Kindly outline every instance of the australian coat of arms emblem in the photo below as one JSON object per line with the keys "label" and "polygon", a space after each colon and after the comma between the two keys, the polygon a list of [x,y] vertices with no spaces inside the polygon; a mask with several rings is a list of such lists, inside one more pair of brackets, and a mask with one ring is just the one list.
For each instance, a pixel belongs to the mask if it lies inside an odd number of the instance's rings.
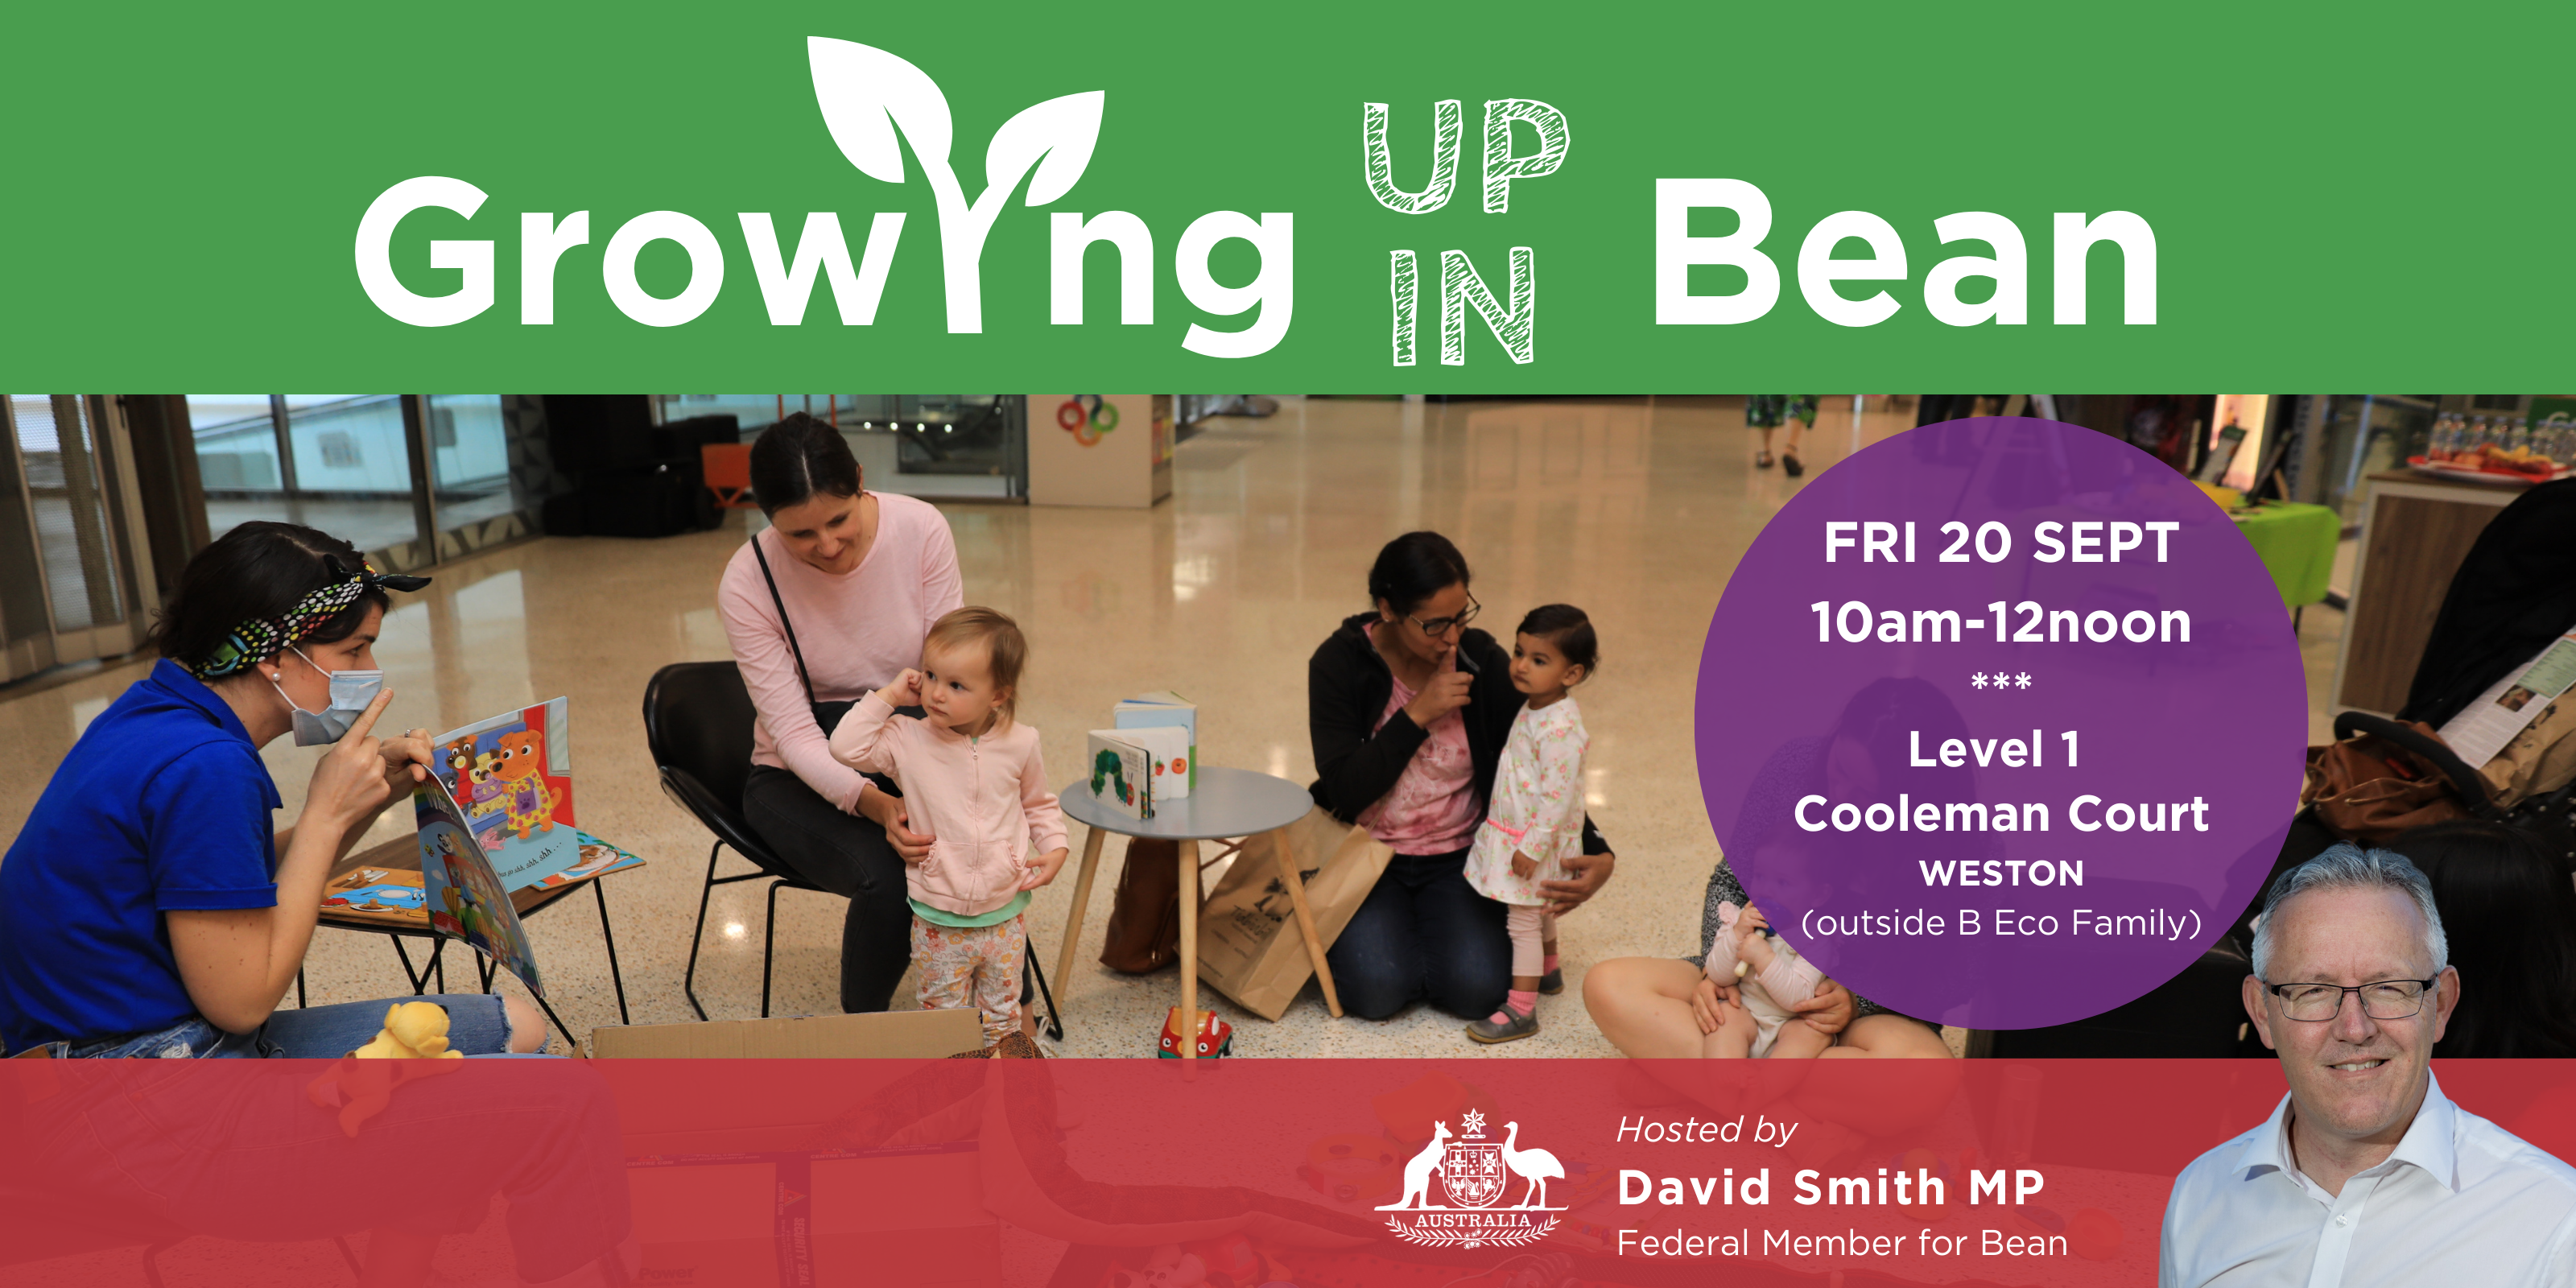
{"label": "australian coat of arms emblem", "polygon": [[[1547,1182],[1566,1177],[1562,1164],[1548,1150],[1518,1147],[1516,1122],[1506,1123],[1506,1136],[1497,1142],[1487,1136],[1482,1112],[1470,1109],[1460,1119],[1461,1132],[1454,1137],[1445,1121],[1435,1122],[1432,1140],[1404,1166],[1402,1193],[1395,1202],[1377,1208],[1392,1213],[1387,1224],[1400,1238],[1430,1247],[1520,1247],[1540,1240],[1555,1228],[1562,1208],[1547,1206]],[[1431,1185],[1435,1172],[1446,1203],[1433,1203]],[[1501,1203],[1517,1185],[1518,1202]]]}

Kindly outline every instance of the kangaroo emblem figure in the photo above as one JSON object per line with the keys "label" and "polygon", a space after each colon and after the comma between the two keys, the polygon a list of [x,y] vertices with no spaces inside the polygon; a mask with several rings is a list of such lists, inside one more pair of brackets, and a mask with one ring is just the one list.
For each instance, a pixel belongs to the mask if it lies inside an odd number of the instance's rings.
{"label": "kangaroo emblem figure", "polygon": [[1436,1122],[1434,1136],[1424,1149],[1406,1163],[1404,1171],[1404,1191],[1397,1201],[1388,1205],[1379,1205],[1376,1210],[1396,1211],[1418,1206],[1429,1207],[1428,1188],[1432,1175],[1443,1159],[1451,1135],[1444,1123]]}

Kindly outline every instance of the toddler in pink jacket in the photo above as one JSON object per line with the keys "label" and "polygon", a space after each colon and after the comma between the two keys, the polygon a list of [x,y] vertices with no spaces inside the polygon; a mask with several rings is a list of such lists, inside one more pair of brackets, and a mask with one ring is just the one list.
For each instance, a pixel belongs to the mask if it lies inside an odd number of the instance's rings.
{"label": "toddler in pink jacket", "polygon": [[[923,1009],[977,1007],[989,1047],[1017,1028],[1027,936],[1022,915],[1034,889],[1051,881],[1067,857],[1065,823],[1043,769],[1038,731],[1013,720],[1015,688],[1026,657],[1025,640],[1011,617],[989,608],[970,606],[952,611],[935,622],[923,643],[921,666],[861,700],[831,733],[830,752],[843,764],[892,777],[902,790],[911,830],[934,838],[926,857],[907,871],[912,947]],[[896,714],[896,707],[918,705],[928,713],[925,720]]]}

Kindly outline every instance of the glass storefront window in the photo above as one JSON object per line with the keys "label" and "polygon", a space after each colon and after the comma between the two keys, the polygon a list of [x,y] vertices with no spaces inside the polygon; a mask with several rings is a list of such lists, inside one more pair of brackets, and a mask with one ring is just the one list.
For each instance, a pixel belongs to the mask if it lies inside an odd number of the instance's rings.
{"label": "glass storefront window", "polygon": [[746,442],[785,415],[801,411],[833,423],[848,440],[871,489],[932,498],[1001,499],[1026,496],[1025,398],[1007,395],[700,395],[662,395],[659,401],[664,422],[717,414],[735,415]]}
{"label": "glass storefront window", "polygon": [[112,454],[120,449],[116,433],[102,428],[100,417],[110,414],[104,401],[83,395],[0,395],[0,681],[56,665],[124,653],[134,645],[134,561],[119,514],[127,508]]}
{"label": "glass storefront window", "polygon": [[[260,494],[276,495],[282,491],[274,411],[270,395],[185,395],[201,482],[211,501],[219,495],[228,501]],[[216,533],[237,525],[240,518],[215,524]]]}
{"label": "glass storefront window", "polygon": [[418,523],[412,500],[412,472],[406,446],[400,395],[280,395],[292,451],[287,510],[293,521],[319,528],[371,552],[418,539]]}
{"label": "glass storefront window", "polygon": [[54,632],[59,635],[122,622],[125,615],[114,576],[94,432],[81,397],[74,395],[9,395],[9,416],[48,593]]}
{"label": "glass storefront window", "polygon": [[427,432],[434,477],[437,521],[442,530],[487,521],[517,510],[511,487],[509,451],[501,395],[430,395],[426,396]]}
{"label": "glass storefront window", "polygon": [[2348,525],[2360,523],[2360,506],[2367,489],[2363,481],[2372,473],[2403,468],[2408,455],[2421,453],[2438,409],[2434,398],[2427,396],[2382,395],[2330,395],[2317,425],[2324,438],[2320,458],[2326,465],[2320,487],[2302,489],[2302,498],[2335,507]]}
{"label": "glass storefront window", "polygon": [[400,395],[285,395],[187,395],[187,400],[210,531],[215,536],[252,519],[305,524],[344,539],[371,553],[418,541],[421,535],[412,493],[412,474]]}

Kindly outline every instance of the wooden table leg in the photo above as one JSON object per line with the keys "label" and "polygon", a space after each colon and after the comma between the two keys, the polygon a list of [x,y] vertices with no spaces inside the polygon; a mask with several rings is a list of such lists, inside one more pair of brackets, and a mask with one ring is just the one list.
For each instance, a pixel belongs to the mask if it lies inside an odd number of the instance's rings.
{"label": "wooden table leg", "polygon": [[1178,865],[1180,929],[1181,1011],[1180,1055],[1183,1060],[1193,1060],[1199,1026],[1197,1016],[1196,946],[1198,913],[1198,843],[1193,839],[1178,842]]}
{"label": "wooden table leg", "polygon": [[1288,889],[1298,927],[1330,1013],[1334,1018],[1341,1018],[1344,1013],[1338,998],[1336,987],[1302,882],[1291,854],[1290,838],[1284,828],[1272,833],[1272,849],[1282,882]]}
{"label": "wooden table leg", "polygon": [[[1087,904],[1106,833],[1101,828],[1089,827],[1075,887],[1056,980],[1058,987],[1069,989]],[[1056,1004],[1057,1018],[1061,1019],[1061,1001]]]}

